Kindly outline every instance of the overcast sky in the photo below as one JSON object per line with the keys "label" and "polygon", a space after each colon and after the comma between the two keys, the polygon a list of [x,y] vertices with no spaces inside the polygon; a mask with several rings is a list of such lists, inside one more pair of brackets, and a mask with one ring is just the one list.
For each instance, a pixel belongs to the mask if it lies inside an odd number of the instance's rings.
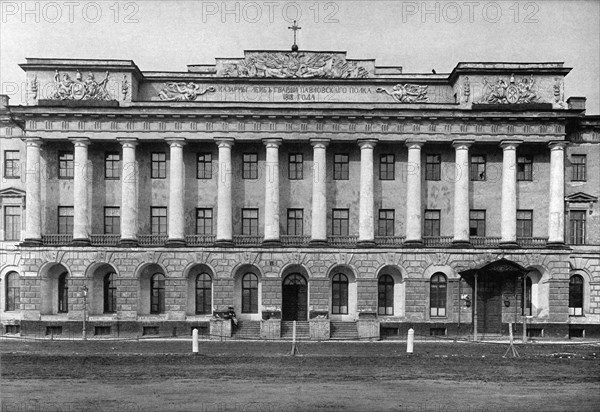
{"label": "overcast sky", "polygon": [[291,21],[296,18],[301,29],[297,35],[300,48],[306,50],[347,50],[349,58],[376,58],[378,65],[401,65],[405,72],[449,72],[460,61],[502,61],[535,62],[563,61],[574,70],[566,78],[565,96],[587,96],[587,114],[600,114],[600,1],[431,1],[284,1],[100,1],[53,1],[29,2],[0,0],[1,11],[0,22],[0,69],[2,92],[11,95],[11,104],[21,104],[20,90],[15,91],[24,81],[24,74],[17,65],[29,57],[132,59],[144,71],[186,71],[186,64],[214,63],[214,57],[242,57],[244,49],[288,50],[292,42]]}

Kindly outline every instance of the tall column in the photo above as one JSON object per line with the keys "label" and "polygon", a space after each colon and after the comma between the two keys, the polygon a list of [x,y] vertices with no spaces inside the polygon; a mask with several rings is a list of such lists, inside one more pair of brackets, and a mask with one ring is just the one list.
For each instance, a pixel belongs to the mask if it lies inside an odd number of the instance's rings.
{"label": "tall column", "polygon": [[276,246],[280,244],[280,223],[279,196],[279,164],[278,149],[281,143],[281,139],[266,139],[262,141],[266,147],[266,165],[265,188],[264,225],[264,239],[263,244],[269,246]]}
{"label": "tall column", "polygon": [[421,198],[421,149],[424,143],[423,141],[408,140],[406,144],[408,148],[407,179],[406,210],[407,215],[406,222],[406,233],[405,246],[417,246],[422,244],[422,221]]}
{"label": "tall column", "polygon": [[121,185],[121,236],[120,245],[128,247],[137,246],[138,216],[138,184],[139,172],[136,160],[136,147],[139,140],[132,138],[117,138],[122,146],[122,162]]}
{"label": "tall column", "polygon": [[453,245],[457,247],[466,247],[470,246],[469,231],[469,184],[470,180],[469,165],[469,148],[473,141],[466,140],[457,140],[452,143],[455,149],[455,167],[456,173],[455,177],[454,200],[454,234]]}
{"label": "tall column", "polygon": [[358,245],[366,247],[375,245],[374,238],[374,187],[373,152],[377,140],[371,139],[359,140],[358,144],[361,150],[360,177],[359,217],[359,234]]}
{"label": "tall column", "polygon": [[42,244],[41,211],[41,171],[40,156],[42,140],[39,138],[24,138],[26,146],[26,228],[23,246],[36,246]]}
{"label": "tall column", "polygon": [[327,170],[326,157],[326,148],[330,139],[311,139],[311,143],[313,147],[313,182],[312,205],[311,232],[311,239],[310,244],[315,247],[326,245],[327,241],[327,207],[326,184],[326,174]]}
{"label": "tall column", "polygon": [[74,179],[73,183],[74,191],[73,245],[78,246],[85,246],[90,245],[90,222],[91,220],[88,199],[88,194],[91,175],[91,168],[88,164],[88,147],[91,141],[87,138],[70,138],[74,145]]}
{"label": "tall column", "polygon": [[523,141],[511,140],[500,142],[503,149],[502,188],[501,215],[501,238],[500,247],[518,247],[516,240],[516,211],[517,207],[516,196],[516,154],[517,146]]}
{"label": "tall column", "polygon": [[551,151],[550,166],[550,182],[549,205],[548,239],[547,243],[549,247],[560,247],[564,246],[564,215],[565,211],[564,204],[564,149],[568,143],[564,141],[552,142],[549,145]]}
{"label": "tall column", "polygon": [[184,195],[184,170],[183,147],[185,144],[185,138],[167,138],[166,141],[170,147],[169,191],[168,216],[168,239],[165,245],[169,247],[185,246],[185,218]]}
{"label": "tall column", "polygon": [[232,172],[231,149],[235,140],[231,138],[217,138],[215,140],[218,145],[219,156],[218,179],[217,220],[217,227],[216,244],[223,246],[233,245],[232,224]]}

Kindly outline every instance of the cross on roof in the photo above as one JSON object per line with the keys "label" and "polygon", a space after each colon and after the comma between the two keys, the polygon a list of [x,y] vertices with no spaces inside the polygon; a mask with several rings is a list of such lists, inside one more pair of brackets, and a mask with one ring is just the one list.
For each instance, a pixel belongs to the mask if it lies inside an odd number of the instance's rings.
{"label": "cross on roof", "polygon": [[301,29],[296,23],[297,23],[296,20],[294,20],[293,25],[288,27],[288,29],[293,30],[294,34],[294,43],[292,47],[292,51],[298,51],[298,46],[296,42],[297,31]]}

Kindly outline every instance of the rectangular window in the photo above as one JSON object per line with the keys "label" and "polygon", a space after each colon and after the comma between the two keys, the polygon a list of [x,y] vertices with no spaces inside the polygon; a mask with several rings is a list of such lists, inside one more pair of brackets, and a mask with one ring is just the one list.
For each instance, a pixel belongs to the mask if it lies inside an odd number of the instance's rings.
{"label": "rectangular window", "polygon": [[258,179],[258,155],[255,153],[244,153],[243,156],[243,173],[242,175],[243,179]]}
{"label": "rectangular window", "polygon": [[74,173],[74,156],[73,152],[59,152],[59,156],[58,160],[59,164],[59,179],[73,179]]}
{"label": "rectangular window", "polygon": [[575,245],[581,245],[585,244],[586,228],[586,211],[579,211],[573,210],[569,212],[570,220],[570,224],[569,222],[570,232],[570,244]]}
{"label": "rectangular window", "polygon": [[424,231],[423,235],[427,237],[440,237],[440,210],[426,210],[424,218]]}
{"label": "rectangular window", "polygon": [[482,237],[485,236],[486,214],[485,210],[470,210],[470,224],[469,235],[472,236]]}
{"label": "rectangular window", "polygon": [[21,234],[21,210],[20,206],[6,206],[4,209],[4,240],[9,241],[13,241],[20,240]]}
{"label": "rectangular window", "polygon": [[587,159],[586,155],[571,155],[572,173],[572,181],[586,181],[586,172]]}
{"label": "rectangular window", "polygon": [[426,155],[426,159],[425,178],[426,180],[437,181],[441,180],[441,156],[437,154],[428,155],[430,154]]}
{"label": "rectangular window", "polygon": [[167,174],[166,169],[166,153],[162,152],[151,153],[151,179],[165,179]]}
{"label": "rectangular window", "polygon": [[288,172],[288,176],[289,180],[303,180],[303,154],[289,154]]}
{"label": "rectangular window", "polygon": [[104,234],[120,234],[120,207],[104,207]]}
{"label": "rectangular window", "polygon": [[167,207],[151,207],[151,235],[167,235]]}
{"label": "rectangular window", "polygon": [[471,155],[470,174],[470,181],[486,181],[486,157],[483,155]]}
{"label": "rectangular window", "polygon": [[517,210],[517,238],[532,238],[533,210]]}
{"label": "rectangular window", "polygon": [[105,153],[105,179],[120,179],[120,172],[121,168],[120,161],[120,153]]}
{"label": "rectangular window", "polygon": [[210,208],[197,208],[196,221],[196,235],[213,235],[213,210]]}
{"label": "rectangular window", "polygon": [[212,179],[212,153],[199,153],[197,159],[197,179]]}
{"label": "rectangular window", "polygon": [[529,155],[523,155],[517,157],[517,181],[532,181],[533,161],[533,157]]}
{"label": "rectangular window", "polygon": [[15,178],[20,178],[20,164],[19,160],[20,151],[5,150],[4,153],[4,177],[8,179]]}
{"label": "rectangular window", "polygon": [[287,234],[294,236],[303,236],[303,209],[287,209]]}
{"label": "rectangular window", "polygon": [[242,209],[242,235],[257,236],[258,234],[258,209]]}
{"label": "rectangular window", "polygon": [[391,154],[383,154],[380,156],[380,160],[379,179],[382,180],[395,180],[395,155]]}
{"label": "rectangular window", "polygon": [[69,235],[73,234],[74,207],[70,206],[58,206],[58,234],[64,234]]}
{"label": "rectangular window", "polygon": [[395,230],[395,211],[392,209],[379,209],[378,231],[378,235],[381,236],[390,236],[388,237],[394,236]]}
{"label": "rectangular window", "polygon": [[349,156],[346,154],[334,154],[334,177],[333,175],[334,180],[349,180]]}
{"label": "rectangular window", "polygon": [[349,209],[333,209],[332,216],[332,236],[349,236]]}

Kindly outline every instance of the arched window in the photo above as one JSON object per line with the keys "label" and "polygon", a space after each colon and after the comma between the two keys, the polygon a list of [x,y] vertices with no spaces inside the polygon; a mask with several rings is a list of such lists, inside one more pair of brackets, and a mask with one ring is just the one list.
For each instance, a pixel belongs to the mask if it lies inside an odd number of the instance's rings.
{"label": "arched window", "polygon": [[14,272],[9,272],[6,277],[5,296],[5,311],[15,311],[20,309],[20,281],[18,273]]}
{"label": "arched window", "polygon": [[583,311],[584,281],[582,276],[578,275],[574,275],[570,277],[569,288],[569,316],[583,316]]}
{"label": "arched window", "polygon": [[253,273],[246,273],[242,279],[242,313],[258,313],[258,277]]}
{"label": "arched window", "polygon": [[430,280],[430,317],[445,317],[446,315],[447,284],[446,276],[442,273],[438,272],[433,275]]}
{"label": "arched window", "polygon": [[163,274],[157,273],[151,277],[151,314],[160,314],[165,312],[165,278]]}
{"label": "arched window", "polygon": [[332,281],[332,314],[348,314],[348,278],[344,274],[338,273],[333,276]]}
{"label": "arched window", "polygon": [[104,276],[103,285],[103,289],[104,293],[103,295],[104,301],[104,313],[112,313],[116,312],[116,285],[114,281],[115,273],[110,272]]}
{"label": "arched window", "polygon": [[394,313],[393,309],[394,305],[394,282],[393,278],[389,275],[384,275],[379,278],[378,285],[378,315],[393,315]]}
{"label": "arched window", "polygon": [[59,276],[58,281],[58,313],[68,313],[68,290],[67,277],[69,273],[65,272]]}
{"label": "arched window", "polygon": [[524,314],[527,316],[532,316],[532,281],[531,279],[528,275],[526,278],[525,285],[526,289],[525,290],[525,303]]}
{"label": "arched window", "polygon": [[196,314],[208,314],[212,313],[212,281],[211,276],[205,273],[202,273],[197,276],[196,281],[196,301],[196,308],[195,310]]}

